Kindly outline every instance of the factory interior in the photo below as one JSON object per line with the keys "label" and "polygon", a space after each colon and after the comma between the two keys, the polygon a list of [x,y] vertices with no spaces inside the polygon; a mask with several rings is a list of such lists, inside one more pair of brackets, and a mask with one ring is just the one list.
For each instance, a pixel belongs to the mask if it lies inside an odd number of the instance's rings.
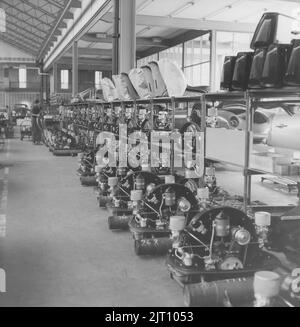
{"label": "factory interior", "polygon": [[[163,307],[167,308],[218,307],[300,307],[300,4],[297,0],[28,0],[0,0],[0,307]],[[178,320],[174,315],[167,321],[175,324]],[[190,320],[181,312],[182,321]]]}

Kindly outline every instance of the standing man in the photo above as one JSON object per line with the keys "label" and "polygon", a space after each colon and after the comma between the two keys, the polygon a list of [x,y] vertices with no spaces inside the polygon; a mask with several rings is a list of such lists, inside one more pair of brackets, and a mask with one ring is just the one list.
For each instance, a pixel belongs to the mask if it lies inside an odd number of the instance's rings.
{"label": "standing man", "polygon": [[39,100],[37,99],[34,104],[33,108],[32,109],[32,138],[33,144],[40,144],[42,140],[42,132],[38,123],[41,111],[42,111]]}

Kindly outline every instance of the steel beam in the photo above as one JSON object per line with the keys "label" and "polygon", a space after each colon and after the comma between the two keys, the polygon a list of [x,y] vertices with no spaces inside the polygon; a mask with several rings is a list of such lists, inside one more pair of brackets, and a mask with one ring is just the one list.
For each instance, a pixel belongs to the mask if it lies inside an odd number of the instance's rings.
{"label": "steel beam", "polygon": [[[166,48],[170,47],[169,42],[170,41],[166,40],[162,39],[161,42],[157,43],[158,42],[153,42],[153,38],[145,38],[137,37],[136,40],[136,45],[139,46],[149,46],[159,48]],[[93,43],[100,43],[111,44],[113,40],[114,39],[110,36],[100,38],[96,37],[96,33],[91,33],[93,34],[87,34],[82,37],[81,40]]]}
{"label": "steel beam", "polygon": [[[102,71],[111,71],[112,69],[112,68],[111,64],[107,64],[103,65],[98,63],[86,64],[79,63],[78,67],[80,72],[81,70],[90,71],[97,71],[95,70]],[[70,64],[62,64],[58,63],[58,68],[61,69],[72,69],[72,65]]]}
{"label": "steel beam", "polygon": [[57,65],[58,67],[57,63],[53,63],[53,93],[57,93],[58,91],[58,69]]}
{"label": "steel beam", "polygon": [[[56,30],[61,27],[62,21],[67,18],[70,8],[80,4],[81,7],[81,2],[77,3],[79,2],[75,0],[69,0],[67,4],[63,10],[58,20],[53,28],[50,32],[46,40],[42,46],[37,58],[39,61],[42,57],[42,56],[48,48],[49,43],[51,40]],[[71,13],[70,12],[72,18],[75,16]]]}
{"label": "steel beam", "polygon": [[22,2],[33,9],[42,13],[54,19],[58,18],[57,17],[56,15],[44,9],[40,6],[38,6],[34,5],[31,1],[27,0],[22,0]]}
{"label": "steel beam", "polygon": [[[164,45],[166,45],[166,48],[174,47],[175,46],[194,39],[208,33],[208,31],[189,30],[171,39],[165,40],[163,42]],[[137,55],[138,59],[140,59],[157,53],[158,51],[157,47],[152,46],[152,47],[146,50],[142,51],[137,51]]]}
{"label": "steel beam", "polygon": [[47,0],[49,3],[50,4],[60,9],[63,9],[63,4],[60,3],[56,1],[52,0]]}
{"label": "steel beam", "polygon": [[4,34],[9,37],[10,37],[16,41],[17,42],[29,48],[33,48],[33,50],[38,51],[39,47],[39,45],[35,42],[29,39],[24,37],[23,35],[19,35],[14,32],[7,30]]}
{"label": "steel beam", "polygon": [[212,32],[211,30],[210,41],[210,90],[211,92],[215,92],[218,88],[216,84],[216,77],[217,57],[217,34],[215,30],[213,30]]}
{"label": "steel beam", "polygon": [[73,45],[72,68],[72,92],[73,98],[78,92],[78,45],[77,41],[74,41]]}
{"label": "steel beam", "polygon": [[[111,59],[101,59],[83,58],[78,58],[78,65],[111,65],[112,61]],[[58,64],[67,65],[72,65],[72,59],[71,57],[67,57],[63,56],[65,57],[60,58],[58,62],[57,62]]]}
{"label": "steel beam", "polygon": [[[254,32],[256,25],[247,23],[228,22],[224,21],[204,20],[184,18],[180,18],[164,16],[136,15],[136,24],[143,26],[152,26],[173,28],[180,29],[185,29],[192,30],[190,29],[199,30],[214,30],[236,32],[245,32],[250,33]],[[104,19],[109,22],[113,22],[113,13],[108,13],[104,15]]]}
{"label": "steel beam", "polygon": [[[20,37],[24,38],[23,41],[27,42],[31,42],[31,43],[36,46],[37,44],[39,49],[41,42],[36,39],[32,39],[29,35],[29,34],[20,33],[20,31],[15,31],[17,30],[13,29],[7,27],[5,34],[6,33],[17,36],[16,37],[16,38]],[[42,38],[39,39],[42,40]]]}
{"label": "steel beam", "polygon": [[[41,23],[42,24],[46,25],[50,27],[52,26],[51,24],[42,20],[37,17],[33,16],[30,14],[24,11],[13,5],[5,0],[1,0],[1,2],[8,6],[10,8],[17,11],[18,12],[24,15],[25,15],[31,19],[33,19]],[[8,15],[11,15],[9,14],[11,13],[7,12]],[[3,8],[6,10],[7,10],[7,8]]]}
{"label": "steel beam", "polygon": [[121,0],[120,3],[120,37],[119,44],[120,48],[119,49],[119,71],[127,72],[134,68],[136,61],[136,18],[135,20],[136,14],[136,0]]}
{"label": "steel beam", "polygon": [[[112,54],[112,50],[106,49],[88,48],[78,48],[78,55],[81,56],[87,55],[104,56],[111,56]],[[67,52],[69,53],[72,51],[70,50]]]}
{"label": "steel beam", "polygon": [[17,42],[9,37],[3,35],[3,33],[0,33],[0,39],[4,42],[24,52],[34,56],[36,55],[36,53],[31,47],[31,49]]}
{"label": "steel beam", "polygon": [[114,17],[113,24],[112,46],[113,47],[112,52],[112,74],[114,74],[115,75],[119,73],[119,43],[120,33],[119,29],[120,23],[120,1],[118,0],[113,0],[114,5],[113,10]]}
{"label": "steel beam", "polygon": [[33,32],[30,30],[26,28],[23,27],[25,26],[21,26],[11,21],[6,21],[6,26],[11,25],[17,28],[17,30],[23,31],[27,31],[25,32],[29,33],[35,37],[39,39],[43,40],[43,37],[42,37],[34,32]]}
{"label": "steel beam", "polygon": [[69,27],[65,30],[62,36],[56,44],[47,52],[48,46],[43,53],[39,52],[40,60],[43,55],[44,59],[44,69],[47,71],[51,66],[53,62],[58,60],[71,46],[74,40],[80,40],[83,35],[87,33],[96,22],[108,11],[112,9],[112,4],[110,0],[98,0],[87,3],[86,2],[77,20]]}
{"label": "steel beam", "polygon": [[[45,30],[42,29],[37,26],[32,24],[27,21],[23,21],[22,24],[25,24],[38,31],[39,32],[43,33],[45,35],[47,34]],[[19,18],[16,17],[10,14],[8,14],[8,18],[10,18],[6,20],[9,21],[12,19],[15,21],[17,21],[19,24]],[[22,28],[22,27],[20,24],[19,26]]]}
{"label": "steel beam", "polygon": [[[287,3],[287,2],[291,3],[295,3],[299,5],[299,0],[278,0],[276,3],[277,6],[279,3],[280,2],[282,2],[283,5]],[[274,4],[274,0],[265,0],[263,1],[267,3],[269,2]],[[246,0],[249,1],[261,3],[261,0]]]}

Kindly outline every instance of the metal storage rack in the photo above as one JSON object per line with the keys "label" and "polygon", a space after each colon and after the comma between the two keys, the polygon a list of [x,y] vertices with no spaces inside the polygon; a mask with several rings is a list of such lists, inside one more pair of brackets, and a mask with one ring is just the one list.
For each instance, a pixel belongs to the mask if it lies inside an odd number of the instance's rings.
{"label": "metal storage rack", "polygon": [[[178,104],[186,104],[187,109],[190,103],[201,103],[203,98],[203,94],[199,94],[199,96],[166,97],[145,99],[129,100],[118,100],[110,102],[105,102],[98,100],[90,102],[67,104],[69,105],[64,105],[64,109],[70,109],[74,111],[78,110],[83,107],[90,108],[95,106],[98,108],[100,115],[100,119],[103,123],[104,114],[108,107],[114,110],[117,106],[122,108],[121,114],[121,118],[125,113],[126,107],[134,107],[134,114],[136,117],[138,110],[138,106],[143,105],[148,105],[150,110],[150,123],[152,131],[154,126],[153,118],[154,114],[154,106],[161,104],[165,105],[170,110],[172,123],[171,122],[171,126],[170,133],[175,130],[175,109]],[[84,124],[73,124],[79,129],[90,130],[89,124],[87,122]],[[62,127],[68,125],[73,120],[66,116],[66,120],[62,121]],[[199,126],[202,132],[205,127],[205,120],[201,119],[201,126]],[[171,171],[175,172],[174,171],[174,167],[171,163]],[[100,133],[103,128],[102,125],[101,130],[95,131]],[[173,145],[171,145],[171,156],[173,152],[172,150]],[[188,111],[186,111],[186,118],[188,118]]]}
{"label": "metal storage rack", "polygon": [[[251,193],[252,175],[263,174],[273,175],[280,183],[280,176],[270,172],[258,169],[252,169],[250,164],[252,136],[253,130],[253,122],[255,107],[260,104],[268,104],[269,106],[274,104],[287,103],[300,104],[300,90],[293,88],[286,88],[282,89],[274,89],[250,90],[243,92],[228,92],[210,93],[203,95],[202,102],[203,109],[202,112],[202,120],[205,121],[207,116],[207,102],[212,102],[234,100],[238,100],[244,102],[246,106],[245,139],[245,143],[246,147],[245,152],[244,165],[242,166],[244,179],[244,189],[243,193],[244,199],[244,207],[246,211],[251,202]],[[279,206],[276,210],[269,206],[265,208],[274,212],[278,209],[278,211],[283,212],[291,207]],[[298,186],[298,193],[300,190],[300,185],[298,181],[293,183],[291,175],[291,184]],[[204,127],[205,136],[207,135],[206,131],[208,127]],[[206,147],[205,150],[205,158],[207,158],[206,153]],[[262,206],[260,209],[264,209]]]}

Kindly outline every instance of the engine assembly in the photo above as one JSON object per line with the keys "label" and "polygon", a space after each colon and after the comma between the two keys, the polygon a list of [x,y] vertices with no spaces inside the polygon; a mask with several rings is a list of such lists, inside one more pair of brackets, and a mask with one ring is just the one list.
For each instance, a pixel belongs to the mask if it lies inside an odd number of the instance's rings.
{"label": "engine assembly", "polygon": [[145,195],[145,199],[134,213],[132,218],[129,223],[129,226],[134,238],[135,248],[136,254],[140,255],[145,254],[164,254],[170,249],[179,229],[185,226],[189,220],[191,214],[197,210],[197,200],[191,191],[182,184],[172,183],[169,183],[157,186],[151,190]]}
{"label": "engine assembly", "polygon": [[215,207],[200,213],[196,213],[187,226],[181,231],[177,241],[173,243],[173,247],[167,258],[167,265],[172,277],[183,284],[203,281],[207,281],[248,276],[263,268],[273,269],[278,263],[276,259],[262,250],[268,238],[267,233],[270,217],[265,213],[258,213],[254,221],[242,211],[236,208],[230,207]]}
{"label": "engine assembly", "polygon": [[144,171],[138,171],[136,172],[129,172],[125,177],[121,178],[115,186],[111,193],[112,200],[109,207],[108,207],[110,214],[108,219],[109,229],[128,229],[128,223],[132,216],[136,214],[141,207],[144,196],[146,196],[158,185],[162,183],[162,179],[156,175],[150,172]]}

